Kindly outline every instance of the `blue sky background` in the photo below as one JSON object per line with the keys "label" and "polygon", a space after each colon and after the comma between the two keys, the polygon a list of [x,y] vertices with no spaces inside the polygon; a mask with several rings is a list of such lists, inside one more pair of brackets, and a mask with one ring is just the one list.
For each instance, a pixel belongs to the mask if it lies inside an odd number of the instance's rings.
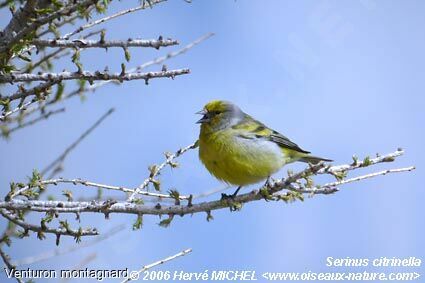
{"label": "blue sky background", "polygon": [[[82,225],[94,225],[102,232],[124,222],[128,227],[115,236],[92,247],[29,266],[44,269],[72,269],[88,254],[96,253],[96,258],[87,265],[91,268],[136,268],[190,247],[193,253],[162,266],[157,270],[184,270],[190,272],[219,269],[294,272],[365,271],[387,271],[391,269],[361,268],[329,268],[325,266],[327,256],[346,258],[406,257],[413,256],[425,259],[424,224],[423,146],[425,51],[425,1],[335,1],[223,1],[173,1],[106,23],[108,39],[172,37],[179,40],[182,46],[211,31],[216,35],[187,53],[167,62],[168,69],[189,67],[193,73],[171,80],[152,80],[147,87],[143,81],[131,81],[120,86],[108,85],[88,95],[85,102],[76,99],[66,102],[66,112],[12,135],[9,141],[0,140],[0,184],[5,195],[10,181],[25,180],[34,168],[43,168],[111,106],[117,110],[68,157],[62,176],[131,187],[139,185],[148,175],[147,166],[163,161],[163,151],[173,151],[196,140],[199,130],[194,113],[212,99],[232,100],[244,110],[314,153],[342,163],[350,162],[353,154],[360,156],[391,152],[400,146],[407,151],[397,162],[354,172],[359,174],[379,169],[417,165],[415,172],[380,177],[345,186],[337,194],[312,198],[290,204],[261,201],[245,205],[240,212],[230,213],[227,209],[213,212],[214,220],[208,224],[204,214],[176,218],[168,229],[158,227],[158,217],[145,217],[143,230],[132,231],[131,226],[136,217],[114,214],[107,221],[100,215],[83,215]],[[177,188],[182,194],[198,193],[223,186],[210,175],[198,160],[197,151],[190,151],[179,160],[181,167],[173,170],[165,169],[161,177],[163,189]],[[87,70],[103,69],[106,63],[111,70],[119,71],[123,56],[122,50],[81,52]],[[55,248],[53,236],[40,243],[32,234],[29,239],[15,241],[7,251],[14,260]],[[133,66],[180,48],[172,47],[159,50],[131,49],[132,59],[128,66]],[[137,1],[113,2],[110,12],[137,5]],[[0,14],[0,23],[3,27],[9,16],[3,10]],[[75,190],[76,195],[95,195],[84,188]],[[395,270],[418,272],[425,276],[423,267]],[[74,245],[73,240],[62,238],[62,247]],[[75,69],[68,62],[57,67]],[[294,164],[291,168],[302,168],[303,164]],[[35,223],[39,217],[30,217]]]}

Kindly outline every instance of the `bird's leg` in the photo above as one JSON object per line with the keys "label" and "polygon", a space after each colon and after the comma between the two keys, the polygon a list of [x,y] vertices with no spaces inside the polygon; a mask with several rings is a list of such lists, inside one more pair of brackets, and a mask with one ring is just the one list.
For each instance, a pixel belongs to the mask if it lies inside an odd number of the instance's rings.
{"label": "bird's leg", "polygon": [[236,197],[237,193],[238,193],[242,186],[239,186],[232,195],[232,198]]}
{"label": "bird's leg", "polygon": [[268,176],[264,184],[260,190],[259,192],[262,197],[267,201],[271,200],[273,199],[272,194],[272,193],[270,190],[272,187],[274,183],[274,179],[269,176]]}
{"label": "bird's leg", "polygon": [[272,179],[269,175],[266,180],[266,181],[263,186],[266,188],[270,188],[272,184],[272,182],[271,184]]}
{"label": "bird's leg", "polygon": [[229,194],[222,193],[222,197],[221,198],[222,200],[231,199],[233,200],[234,199],[241,188],[243,186],[239,186],[232,195],[227,195]]}
{"label": "bird's leg", "polygon": [[242,186],[239,186],[236,190],[232,195],[229,195],[222,193],[221,200],[226,202],[228,205],[230,209],[230,211],[236,211],[241,209],[242,205],[243,204],[234,201],[235,198]]}

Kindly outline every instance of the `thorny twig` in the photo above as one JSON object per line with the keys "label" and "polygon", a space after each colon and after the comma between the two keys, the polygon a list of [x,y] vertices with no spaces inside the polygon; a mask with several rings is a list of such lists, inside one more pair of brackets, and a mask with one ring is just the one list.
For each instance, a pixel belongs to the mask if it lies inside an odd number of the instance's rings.
{"label": "thorny twig", "polygon": [[[89,187],[104,189],[110,190],[121,191],[121,192],[134,194],[135,193],[140,195],[153,197],[160,198],[173,198],[168,194],[164,194],[144,191],[140,190],[136,193],[136,189],[133,189],[121,186],[116,186],[97,183],[80,179],[71,179],[55,178],[57,179],[52,179],[40,181],[38,185],[48,186],[46,185],[57,185],[61,183],[64,183],[76,185],[81,185]],[[19,189],[13,193],[8,197],[12,198],[21,195],[32,187],[28,186],[24,186],[23,188]],[[190,198],[187,196],[179,196],[179,199],[184,200]]]}
{"label": "thorny twig", "polygon": [[[147,81],[154,78],[174,78],[177,76],[191,73],[188,69],[178,69],[176,70],[140,73],[128,73],[124,72],[120,73],[113,73],[96,71],[96,72],[85,71],[77,72],[71,72],[67,71],[56,73],[47,73],[33,74],[29,73],[0,75],[0,83],[11,82],[9,83],[18,82],[44,81],[53,83],[65,80],[85,80],[89,81],[104,80],[115,80],[120,81],[139,80],[143,80]],[[15,97],[11,97],[10,100],[16,99]]]}
{"label": "thorny twig", "polygon": [[[34,63],[31,62],[27,68],[23,71],[20,73],[27,73],[32,71],[43,64],[51,59],[58,59],[71,53],[71,52],[72,51],[67,48],[59,48],[59,49],[52,52],[43,56],[37,61]],[[97,30],[89,33],[81,37],[81,39],[86,39],[91,37],[95,35],[101,34],[105,30]]]}
{"label": "thorny twig", "polygon": [[173,160],[186,152],[191,149],[193,149],[197,147],[197,142],[195,142],[185,147],[180,149],[173,154],[170,153],[166,154],[166,159],[164,162],[157,166],[152,167],[151,173],[149,177],[144,180],[142,184],[141,183],[137,189],[133,192],[131,194],[128,198],[129,202],[133,201],[136,195],[139,194],[142,190],[146,189],[149,184],[151,183],[155,183],[156,182],[155,178],[159,175],[160,171],[167,165],[173,166]]}
{"label": "thorny twig", "polygon": [[41,233],[49,233],[58,236],[62,235],[75,237],[75,238],[83,236],[91,236],[98,235],[98,231],[95,229],[80,229],[76,230],[68,227],[67,228],[63,227],[59,228],[50,228],[46,226],[44,227],[27,223],[27,222],[20,219],[15,215],[11,213],[6,210],[2,209],[0,212],[1,215],[10,221],[21,227],[26,231],[31,231]]}
{"label": "thorny twig", "polygon": [[77,39],[73,40],[53,39],[37,39],[32,41],[31,44],[40,47],[70,48],[105,48],[118,47],[122,48],[135,47],[149,47],[158,49],[161,47],[165,47],[179,44],[177,40],[167,39],[149,40],[137,39],[133,39],[129,38],[128,40],[95,40]]}
{"label": "thorny twig", "polygon": [[120,225],[116,226],[102,234],[90,241],[82,242],[78,245],[74,245],[64,248],[47,251],[40,254],[27,257],[12,262],[14,266],[18,266],[32,264],[48,260],[57,256],[63,255],[94,245],[102,241],[106,240],[120,232],[125,228],[125,223]]}

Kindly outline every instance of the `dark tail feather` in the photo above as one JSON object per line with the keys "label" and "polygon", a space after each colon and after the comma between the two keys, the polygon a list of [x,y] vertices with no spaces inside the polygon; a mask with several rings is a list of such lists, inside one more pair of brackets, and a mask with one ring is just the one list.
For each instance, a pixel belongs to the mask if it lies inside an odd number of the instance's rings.
{"label": "dark tail feather", "polygon": [[315,156],[309,155],[307,155],[303,157],[298,161],[306,162],[307,163],[316,164],[320,162],[321,161],[330,162],[334,161],[332,160],[323,158]]}

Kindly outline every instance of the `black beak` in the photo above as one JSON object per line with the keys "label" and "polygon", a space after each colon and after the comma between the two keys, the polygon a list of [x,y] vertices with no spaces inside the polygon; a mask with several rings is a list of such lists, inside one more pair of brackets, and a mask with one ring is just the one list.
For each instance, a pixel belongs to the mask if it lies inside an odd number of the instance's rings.
{"label": "black beak", "polygon": [[208,122],[211,120],[209,116],[207,111],[205,110],[201,110],[201,111],[194,113],[196,114],[203,115],[203,116],[200,120],[199,119],[196,123],[200,124]]}

